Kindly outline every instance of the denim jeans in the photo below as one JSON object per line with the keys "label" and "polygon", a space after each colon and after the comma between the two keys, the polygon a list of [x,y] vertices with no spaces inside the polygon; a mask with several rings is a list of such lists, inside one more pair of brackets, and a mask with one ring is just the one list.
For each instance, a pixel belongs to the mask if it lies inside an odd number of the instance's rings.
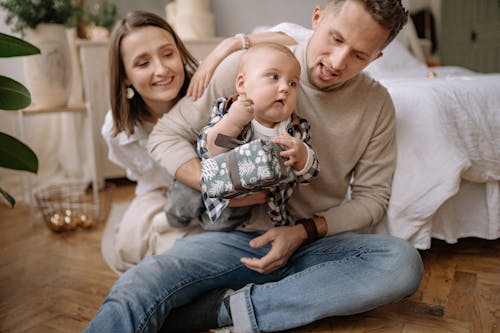
{"label": "denim jeans", "polygon": [[208,232],[177,240],[173,247],[165,253],[147,258],[121,276],[112,288],[95,317],[84,332],[155,332],[159,330],[173,308],[184,305],[203,293],[215,288],[227,287],[238,291],[230,297],[231,314],[235,332],[276,332],[304,325],[325,317],[363,312],[385,304],[403,299],[417,290],[423,273],[423,265],[418,252],[406,241],[386,235],[369,235],[346,233],[324,238],[299,248],[290,258],[286,265],[272,273],[264,275],[249,269],[240,263],[240,257],[261,257],[269,251],[270,245],[260,249],[252,249],[247,243],[258,234],[234,231],[230,232]]}

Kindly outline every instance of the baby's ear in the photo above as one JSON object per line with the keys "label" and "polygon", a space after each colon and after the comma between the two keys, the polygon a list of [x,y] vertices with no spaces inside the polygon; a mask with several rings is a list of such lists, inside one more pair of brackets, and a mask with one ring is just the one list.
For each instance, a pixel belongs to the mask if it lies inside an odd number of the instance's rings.
{"label": "baby's ear", "polygon": [[244,77],[243,73],[238,73],[237,78],[236,76],[235,86],[236,90],[238,93],[239,94],[243,94],[245,93],[244,84],[245,86]]}

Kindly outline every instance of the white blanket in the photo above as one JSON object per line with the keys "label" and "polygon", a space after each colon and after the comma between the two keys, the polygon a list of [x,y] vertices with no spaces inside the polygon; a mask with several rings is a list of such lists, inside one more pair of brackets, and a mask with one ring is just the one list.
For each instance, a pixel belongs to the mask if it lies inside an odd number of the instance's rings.
{"label": "white blanket", "polygon": [[392,195],[388,210],[386,225],[389,233],[412,241],[417,248],[430,248],[430,221],[441,205],[458,192],[462,178],[474,182],[491,184],[489,200],[488,214],[494,226],[487,238],[500,237],[500,202],[498,198],[498,182],[500,178],[500,75],[480,75],[439,78],[439,73],[437,78],[378,78],[381,83],[388,88],[395,105],[397,116],[397,134],[398,156],[392,191]]}

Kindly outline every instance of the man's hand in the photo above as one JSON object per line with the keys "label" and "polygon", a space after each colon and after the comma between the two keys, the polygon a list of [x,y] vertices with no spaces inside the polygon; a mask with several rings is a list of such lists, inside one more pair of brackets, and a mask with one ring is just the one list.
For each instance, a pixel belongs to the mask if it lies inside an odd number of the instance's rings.
{"label": "man's hand", "polygon": [[253,248],[259,248],[271,242],[271,249],[263,258],[249,258],[247,257],[241,258],[241,262],[248,268],[263,274],[268,274],[285,265],[290,257],[303,242],[308,238],[303,225],[296,225],[294,226],[285,226],[272,228],[263,234],[251,240],[249,245]]}

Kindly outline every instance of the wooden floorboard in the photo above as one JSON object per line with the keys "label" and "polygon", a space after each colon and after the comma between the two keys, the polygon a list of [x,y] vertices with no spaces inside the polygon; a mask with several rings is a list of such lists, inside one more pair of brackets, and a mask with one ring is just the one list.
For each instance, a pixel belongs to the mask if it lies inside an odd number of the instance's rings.
{"label": "wooden floorboard", "polygon": [[[11,208],[0,204],[0,332],[35,333],[81,332],[91,318],[95,315],[100,304],[117,277],[107,266],[101,256],[100,245],[104,225],[100,224],[89,230],[81,230],[58,234],[51,232],[40,220],[33,225],[30,221],[30,210],[25,207]],[[363,332],[404,333],[500,333],[500,240],[461,239],[457,244],[450,245],[433,239],[432,249],[421,252],[425,267],[425,274],[418,291],[408,299],[357,315],[324,319],[304,327],[287,331],[289,333],[344,333]],[[117,186],[109,190],[111,201],[123,201],[132,198],[134,189],[133,184]]]}

